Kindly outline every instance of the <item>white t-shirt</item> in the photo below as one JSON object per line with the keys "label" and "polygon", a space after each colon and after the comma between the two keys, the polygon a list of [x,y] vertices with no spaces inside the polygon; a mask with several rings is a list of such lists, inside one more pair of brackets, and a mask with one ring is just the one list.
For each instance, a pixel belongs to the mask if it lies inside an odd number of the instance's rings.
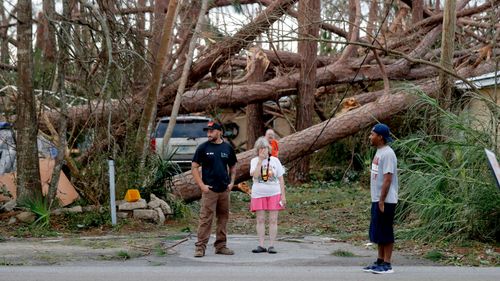
{"label": "white t-shirt", "polygon": [[[257,198],[273,196],[279,194],[281,194],[281,190],[279,181],[279,177],[283,176],[285,172],[284,168],[280,162],[278,158],[271,156],[270,159],[269,173],[269,177],[267,181],[263,181],[262,176],[257,179],[253,178],[253,182],[251,196],[253,198]],[[257,166],[258,162],[258,157],[256,157],[251,160],[250,167],[250,175],[254,172]],[[266,159],[262,161],[261,169],[266,170],[268,165],[268,160]]]}
{"label": "white t-shirt", "polygon": [[397,159],[395,154],[391,147],[387,146],[383,146],[385,147],[378,149],[375,155],[372,163],[371,172],[371,180],[370,184],[371,190],[371,202],[378,202],[380,199],[383,181],[383,175],[388,174],[388,173],[392,174],[392,180],[387,195],[385,199],[385,203],[398,203],[398,187],[399,189],[397,170]]}

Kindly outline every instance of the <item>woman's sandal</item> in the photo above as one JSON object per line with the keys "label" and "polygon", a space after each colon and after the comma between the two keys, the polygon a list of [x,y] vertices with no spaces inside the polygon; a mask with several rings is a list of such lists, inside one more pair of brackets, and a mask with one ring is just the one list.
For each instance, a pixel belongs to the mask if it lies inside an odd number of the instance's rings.
{"label": "woman's sandal", "polygon": [[254,253],[260,253],[267,252],[267,249],[263,247],[259,246],[251,251]]}
{"label": "woman's sandal", "polygon": [[269,247],[267,251],[268,251],[269,254],[276,254],[277,253],[276,249],[272,246],[270,247]]}

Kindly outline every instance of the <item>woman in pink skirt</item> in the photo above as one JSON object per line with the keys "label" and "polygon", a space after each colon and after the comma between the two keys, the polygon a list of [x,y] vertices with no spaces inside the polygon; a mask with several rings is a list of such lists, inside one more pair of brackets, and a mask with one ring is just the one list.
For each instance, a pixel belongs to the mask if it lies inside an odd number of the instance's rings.
{"label": "woman in pink skirt", "polygon": [[[252,159],[250,165],[250,174],[253,179],[250,208],[252,212],[256,212],[256,228],[259,239],[259,246],[251,251],[254,253],[260,253],[267,252],[271,254],[277,253],[274,244],[277,234],[278,214],[280,210],[283,210],[286,204],[285,187],[283,176],[285,171],[278,158],[270,155],[271,147],[267,139],[261,137],[255,143],[254,148],[258,156]],[[266,250],[264,246],[265,234],[265,214],[267,210],[269,214],[269,246]]]}

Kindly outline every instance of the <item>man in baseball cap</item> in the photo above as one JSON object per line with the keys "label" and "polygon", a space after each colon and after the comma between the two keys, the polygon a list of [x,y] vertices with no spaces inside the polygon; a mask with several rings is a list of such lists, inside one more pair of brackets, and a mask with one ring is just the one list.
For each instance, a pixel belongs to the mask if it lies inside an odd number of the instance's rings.
{"label": "man in baseball cap", "polygon": [[371,193],[371,218],[369,232],[370,241],[378,245],[378,255],[377,260],[372,264],[362,269],[366,272],[370,272],[378,274],[393,273],[391,262],[394,242],[394,231],[393,226],[396,206],[398,202],[398,190],[399,188],[397,170],[397,158],[392,148],[387,144],[393,141],[390,135],[390,130],[387,125],[380,123],[374,126],[369,137],[370,144],[377,149],[376,153],[373,159],[371,167],[370,187]]}
{"label": "man in baseball cap", "polygon": [[194,256],[200,258],[204,256],[210,237],[214,215],[217,219],[216,236],[216,240],[214,244],[215,254],[228,255],[233,255],[235,252],[227,247],[227,224],[229,217],[229,194],[233,187],[235,182],[237,160],[235,151],[230,144],[224,141],[222,137],[223,131],[222,126],[218,123],[210,121],[204,129],[207,133],[208,141],[199,145],[192,160],[192,175],[202,194],[201,205],[197,238],[196,247]]}
{"label": "man in baseball cap", "polygon": [[212,130],[216,130],[223,131],[223,129],[221,125],[222,124],[217,123],[213,121],[209,121],[211,122],[208,122],[207,127],[204,128],[204,131]]}
{"label": "man in baseball cap", "polygon": [[374,126],[372,130],[374,132],[381,136],[385,141],[386,144],[392,142],[393,142],[393,140],[390,135],[391,134],[390,129],[386,124],[380,123]]}

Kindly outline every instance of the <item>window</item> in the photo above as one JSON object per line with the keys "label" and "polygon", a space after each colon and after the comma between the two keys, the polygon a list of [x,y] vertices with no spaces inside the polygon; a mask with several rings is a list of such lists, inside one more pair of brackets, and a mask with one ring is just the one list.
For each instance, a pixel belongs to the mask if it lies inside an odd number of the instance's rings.
{"label": "window", "polygon": [[[206,127],[207,120],[177,120],[176,124],[173,131],[172,138],[195,138],[206,137],[206,131],[202,130]],[[155,136],[157,138],[163,138],[167,128],[169,120],[162,120],[159,124]]]}

